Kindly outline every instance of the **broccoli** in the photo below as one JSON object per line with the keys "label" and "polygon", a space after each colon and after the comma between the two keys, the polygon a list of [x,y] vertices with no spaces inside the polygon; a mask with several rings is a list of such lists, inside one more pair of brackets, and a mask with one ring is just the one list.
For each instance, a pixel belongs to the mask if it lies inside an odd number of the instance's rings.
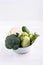
{"label": "broccoli", "polygon": [[13,34],[8,36],[7,35],[5,42],[5,44],[6,48],[10,49],[14,49],[14,50],[18,49],[20,45],[20,41],[19,37],[16,37],[18,36]]}

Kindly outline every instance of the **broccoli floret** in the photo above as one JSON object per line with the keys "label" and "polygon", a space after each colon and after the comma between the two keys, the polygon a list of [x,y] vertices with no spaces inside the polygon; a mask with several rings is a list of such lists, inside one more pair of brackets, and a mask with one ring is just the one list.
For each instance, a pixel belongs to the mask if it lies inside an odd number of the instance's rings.
{"label": "broccoli floret", "polygon": [[14,50],[19,48],[20,44],[20,40],[19,37],[15,36],[17,35],[12,34],[12,35],[7,36],[5,42],[5,44],[6,48],[10,49],[14,49]]}

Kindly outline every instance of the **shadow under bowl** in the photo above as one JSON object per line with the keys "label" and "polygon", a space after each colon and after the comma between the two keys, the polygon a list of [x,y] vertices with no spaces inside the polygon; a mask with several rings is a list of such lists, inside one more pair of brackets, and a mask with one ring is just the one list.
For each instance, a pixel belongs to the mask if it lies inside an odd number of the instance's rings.
{"label": "shadow under bowl", "polygon": [[18,48],[17,50],[13,50],[17,53],[20,54],[25,54],[29,52],[30,50],[30,46],[23,48]]}

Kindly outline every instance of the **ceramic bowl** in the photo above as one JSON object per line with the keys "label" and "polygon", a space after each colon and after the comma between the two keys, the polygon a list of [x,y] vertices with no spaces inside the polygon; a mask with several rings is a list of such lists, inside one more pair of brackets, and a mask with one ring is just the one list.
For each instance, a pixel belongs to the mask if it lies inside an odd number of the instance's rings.
{"label": "ceramic bowl", "polygon": [[14,50],[16,53],[21,54],[25,54],[29,52],[30,48],[30,45],[29,47],[21,48],[16,49],[18,50]]}

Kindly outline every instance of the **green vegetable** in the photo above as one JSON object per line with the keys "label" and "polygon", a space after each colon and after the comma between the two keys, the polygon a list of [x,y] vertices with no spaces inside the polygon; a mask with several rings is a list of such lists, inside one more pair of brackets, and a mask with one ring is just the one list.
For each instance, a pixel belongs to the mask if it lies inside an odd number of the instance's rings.
{"label": "green vegetable", "polygon": [[34,34],[30,34],[30,45],[33,44],[39,35],[37,33],[36,35],[36,31]]}
{"label": "green vegetable", "polygon": [[22,48],[27,47],[33,44],[39,35],[38,34],[37,35],[35,31],[34,34],[30,33],[29,29],[25,26],[23,26],[22,29],[23,33],[20,35],[18,34],[20,33],[12,34],[6,37],[5,42],[5,44],[6,48],[10,49],[14,49],[15,50],[22,47]]}
{"label": "green vegetable", "polygon": [[28,47],[30,44],[30,38],[28,36],[24,36],[24,38],[21,44],[23,48],[24,47]]}
{"label": "green vegetable", "polygon": [[22,29],[22,31],[28,33],[29,34],[30,33],[29,29],[25,26],[23,26]]}
{"label": "green vegetable", "polygon": [[10,49],[14,49],[14,50],[18,49],[20,45],[20,41],[19,37],[16,37],[18,36],[13,34],[8,36],[7,35],[5,42],[5,44],[6,48]]}
{"label": "green vegetable", "polygon": [[19,33],[16,33],[16,36],[19,37]]}
{"label": "green vegetable", "polygon": [[21,41],[24,39],[24,36],[28,36],[29,35],[25,32],[23,32],[20,37]]}
{"label": "green vegetable", "polygon": [[28,36],[28,33],[24,32],[21,34],[24,36]]}

